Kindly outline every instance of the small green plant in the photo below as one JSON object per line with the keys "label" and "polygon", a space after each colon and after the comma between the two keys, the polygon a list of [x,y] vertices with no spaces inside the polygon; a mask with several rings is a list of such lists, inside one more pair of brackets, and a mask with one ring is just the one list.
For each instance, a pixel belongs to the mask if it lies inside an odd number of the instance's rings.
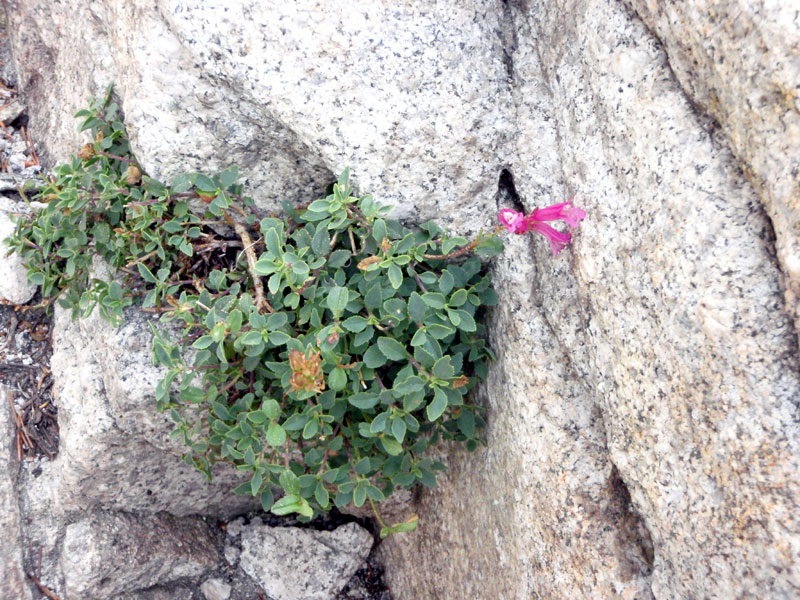
{"label": "small green plant", "polygon": [[[155,391],[157,408],[168,411],[175,423],[174,433],[189,448],[183,458],[210,478],[213,463],[227,460],[250,477],[233,492],[258,496],[264,509],[280,515],[295,513],[305,520],[334,506],[377,504],[398,488],[436,484],[436,471],[445,467],[427,456],[427,449],[441,440],[454,440],[474,451],[484,422],[479,408],[469,401],[469,391],[485,376],[491,352],[484,338],[482,311],[497,301],[488,275],[476,255],[491,256],[503,249],[497,233],[472,241],[448,235],[432,222],[411,229],[387,218],[388,209],[369,196],[354,196],[347,169],[330,187],[328,195],[303,208],[285,205],[282,217],[262,216],[237,182],[236,166],[214,176],[181,174],[168,186],[145,175],[133,157],[110,91],[78,115],[95,140],[67,163],[56,167],[36,198],[47,206],[19,222],[9,245],[24,257],[30,281],[41,286],[45,305],[55,300],[81,318],[95,309],[115,324],[122,321],[126,307],[137,304],[174,326],[152,326],[154,359],[166,372]],[[385,534],[414,529],[416,518],[389,527],[375,509]],[[94,258],[99,255],[111,269],[112,277],[98,277]]]}
{"label": "small green plant", "polygon": [[[555,256],[569,244],[572,234],[555,230],[546,222],[561,220],[574,229],[587,214],[567,201],[527,214],[506,208],[499,212],[500,225],[490,234],[471,241],[449,236],[433,222],[411,229],[387,218],[389,209],[368,196],[354,197],[346,169],[323,197],[302,208],[285,204],[282,217],[260,215],[251,198],[243,196],[236,166],[214,176],[196,173],[176,176],[169,186],[143,174],[131,151],[110,89],[77,115],[94,139],[67,163],[56,167],[35,198],[46,206],[19,219],[9,245],[24,258],[30,282],[41,286],[44,306],[57,301],[78,319],[98,309],[103,317],[118,325],[134,303],[172,326],[152,324],[154,360],[166,373],[155,389],[156,407],[169,412],[175,424],[174,434],[189,448],[183,458],[211,479],[211,465],[225,460],[250,477],[233,492],[257,496],[265,510],[310,520],[317,512],[369,502],[382,527],[381,535],[415,529],[417,516],[389,527],[375,506],[398,488],[436,485],[436,472],[445,466],[429,457],[428,449],[442,440],[461,442],[471,451],[477,448],[484,423],[479,407],[469,402],[469,392],[486,374],[491,352],[484,339],[483,310],[498,300],[478,256],[491,257],[504,249],[498,233],[535,231],[545,236]],[[95,257],[103,259],[111,274],[103,277]]]}

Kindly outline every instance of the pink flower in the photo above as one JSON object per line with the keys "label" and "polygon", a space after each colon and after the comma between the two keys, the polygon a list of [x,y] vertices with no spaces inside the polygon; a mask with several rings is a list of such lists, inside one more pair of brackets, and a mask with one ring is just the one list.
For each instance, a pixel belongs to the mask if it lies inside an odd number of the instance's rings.
{"label": "pink flower", "polygon": [[540,209],[535,209],[527,219],[537,221],[542,221],[563,220],[570,228],[575,228],[579,226],[579,222],[586,217],[586,212],[573,206],[570,201],[565,202]]}
{"label": "pink flower", "polygon": [[544,235],[550,243],[554,257],[568,245],[571,239],[571,234],[567,232],[563,233],[559,232],[552,227],[544,223],[537,222],[532,219],[528,221],[528,227],[532,230]]}
{"label": "pink flower", "polygon": [[509,232],[516,234],[525,234],[528,230],[528,224],[527,217],[522,213],[509,208],[505,208],[500,211],[499,216],[499,221],[507,228]]}
{"label": "pink flower", "polygon": [[536,210],[527,216],[522,213],[509,208],[500,210],[499,220],[511,233],[522,234],[528,231],[535,231],[545,236],[550,243],[554,257],[569,244],[572,235],[568,232],[560,232],[544,222],[549,221],[562,220],[571,228],[576,228],[586,216],[586,212],[572,205],[572,200]]}
{"label": "pink flower", "polygon": [[559,232],[552,227],[544,223],[545,221],[562,220],[571,228],[576,228],[586,216],[586,212],[572,205],[570,201],[535,210],[526,218],[528,230],[537,231],[546,237],[550,243],[554,257],[569,244],[572,234]]}

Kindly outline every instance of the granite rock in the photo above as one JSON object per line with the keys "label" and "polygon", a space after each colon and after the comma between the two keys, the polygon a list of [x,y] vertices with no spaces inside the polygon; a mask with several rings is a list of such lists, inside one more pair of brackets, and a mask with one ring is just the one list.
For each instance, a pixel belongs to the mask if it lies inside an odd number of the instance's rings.
{"label": "granite rock", "polygon": [[544,266],[531,281],[533,303],[540,306],[553,335],[567,350],[570,364],[602,414],[609,453],[655,546],[651,589],[658,598],[792,596],[800,583],[800,526],[797,501],[800,496],[800,439],[796,417],[800,385],[796,333],[781,291],[781,272],[774,259],[772,224],[725,142],[685,96],[663,50],[641,21],[616,2],[593,0],[566,9],[563,3],[530,2],[515,14],[519,47],[514,57],[517,96],[550,108],[521,126],[520,139],[539,139],[547,126],[555,143],[542,153],[560,168],[539,170],[537,160],[515,165],[516,180],[528,202],[538,198],[523,185],[530,179],[550,178],[556,198],[574,197],[592,216],[573,247],[571,263],[552,261],[539,243],[534,260]]}
{"label": "granite rock", "polygon": [[800,16],[794,3],[744,0],[717,2],[702,0],[688,3],[662,2],[655,0],[626,0],[664,45],[671,69],[685,92],[694,104],[714,119],[768,213],[776,236],[775,246],[783,274],[787,306],[793,311],[796,328],[800,330],[800,172],[800,98],[798,88],[800,77]]}
{"label": "granite rock", "polygon": [[206,600],[229,600],[232,588],[232,587],[219,579],[211,578],[201,584],[200,589]]}
{"label": "granite rock", "polygon": [[336,596],[368,556],[373,542],[372,535],[355,523],[344,524],[332,531],[319,531],[305,528],[277,527],[261,524],[258,519],[241,527],[235,534],[241,545],[240,568],[257,582],[273,600],[328,600]]}
{"label": "granite rock", "polygon": [[[554,335],[531,286],[540,270],[566,271],[565,258],[538,267],[532,256],[542,241],[518,238],[509,240],[507,250],[495,268],[496,288],[502,300],[492,318],[492,342],[498,353],[480,401],[487,407],[487,447],[472,455],[454,447],[446,459],[450,469],[441,475],[437,490],[425,490],[409,509],[420,515],[420,526],[416,532],[388,537],[378,548],[378,558],[386,567],[385,576],[394,598],[399,600],[419,598],[653,598],[650,589],[651,561],[649,536],[624,491],[624,486],[608,454],[602,416],[585,382],[575,376],[568,352]],[[568,314],[581,309],[576,303],[563,311]]]}
{"label": "granite rock", "polygon": [[243,0],[220,2],[138,1],[126,2],[72,0],[59,4],[5,0],[20,81],[31,116],[31,127],[51,160],[61,159],[80,145],[71,115],[114,81],[136,155],[151,175],[167,179],[186,170],[216,171],[237,163],[260,205],[272,209],[283,200],[309,202],[340,169],[351,166],[359,186],[397,204],[397,215],[418,220],[446,215],[462,228],[485,226],[509,139],[507,68],[501,44],[503,26],[495,2],[364,3],[358,8],[309,0],[293,2]]}
{"label": "granite rock", "polygon": [[231,494],[231,490],[242,481],[242,476],[226,464],[215,465],[213,481],[208,485],[201,473],[179,460],[183,450],[180,443],[168,438],[173,426],[168,416],[155,410],[154,390],[162,372],[152,365],[150,343],[152,338],[145,315],[133,309],[123,325],[117,329],[96,314],[75,322],[66,311],[56,310],[51,366],[55,374],[54,392],[59,408],[60,452],[50,471],[58,486],[60,502],[66,511],[91,507],[152,513],[164,511],[177,515],[199,514],[228,516],[256,506],[254,499]]}
{"label": "granite rock", "polygon": [[[500,206],[539,207],[571,198],[589,214],[569,249],[553,259],[543,238],[515,238],[493,268],[501,303],[491,317],[491,338],[499,356],[479,397],[488,410],[487,448],[472,455],[448,451],[449,470],[437,490],[423,492],[407,507],[421,516],[419,531],[385,540],[380,551],[394,598],[505,597],[602,598],[793,597],[800,587],[800,434],[796,418],[800,393],[796,315],[797,113],[791,83],[797,82],[795,17],[776,3],[659,3],[642,0],[560,0],[364,3],[347,11],[330,3],[156,1],[5,2],[32,125],[54,159],[78,146],[67,116],[114,79],[138,157],[154,175],[169,177],[183,169],[214,170],[237,161],[265,208],[277,199],[305,200],[341,167],[351,165],[362,188],[397,204],[396,213],[411,222],[433,217],[464,232],[486,224]],[[223,498],[170,469],[165,431],[139,390],[153,389],[145,350],[126,349],[145,328],[132,322],[119,339],[95,322],[61,326],[53,360],[64,404],[64,449],[57,498],[76,508],[83,494],[93,506],[220,512]],[[256,543],[272,529],[256,525],[241,558],[263,584],[270,566],[253,567]],[[98,487],[93,481],[95,460],[106,460]]]}
{"label": "granite rock", "polygon": [[199,518],[176,518],[169,515],[137,516],[124,513],[95,513],[67,526],[61,553],[61,566],[65,577],[67,597],[91,600],[105,600],[121,593],[144,589],[183,578],[198,577],[216,565],[219,559],[210,527]]}
{"label": "granite rock", "polygon": [[19,464],[17,460],[16,431],[9,406],[8,389],[0,384],[0,530],[3,534],[0,538],[0,554],[3,558],[3,566],[0,570],[0,597],[22,600],[32,600],[32,595],[25,573],[23,562],[23,543],[20,510],[18,495],[18,476]]}
{"label": "granite rock", "polygon": [[145,590],[115,595],[113,600],[202,600],[197,594],[197,584],[168,584],[163,586],[156,586]]}
{"label": "granite rock", "polygon": [[15,225],[10,217],[14,214],[24,212],[25,207],[4,196],[0,196],[0,298],[15,304],[23,304],[29,301],[34,295],[37,287],[28,282],[25,269],[21,257],[17,254],[8,254],[9,250],[4,240],[13,234]]}
{"label": "granite rock", "polygon": [[[494,271],[502,299],[494,315],[493,341],[500,354],[485,392],[489,411],[488,448],[477,458],[455,454],[440,490],[423,494],[416,508],[423,519],[420,532],[387,540],[380,550],[395,597],[449,597],[466,587],[466,596],[596,598],[792,597],[798,586],[800,451],[796,414],[799,391],[796,333],[781,291],[781,273],[772,256],[771,223],[725,141],[684,95],[661,46],[638,19],[617,2],[588,0],[581,2],[529,2],[511,8],[516,35],[512,56],[517,125],[516,156],[510,167],[519,201],[528,209],[572,198],[590,214],[568,253],[553,259],[543,239],[511,246]],[[447,548],[449,565],[436,560]]]}

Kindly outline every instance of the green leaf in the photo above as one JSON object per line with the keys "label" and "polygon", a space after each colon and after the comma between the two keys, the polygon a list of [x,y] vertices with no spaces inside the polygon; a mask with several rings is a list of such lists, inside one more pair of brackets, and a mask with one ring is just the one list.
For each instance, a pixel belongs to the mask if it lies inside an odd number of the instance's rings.
{"label": "green leaf", "polygon": [[453,293],[453,294],[450,298],[448,304],[452,307],[460,307],[466,302],[468,294],[467,289],[462,288]]}
{"label": "green leaf", "polygon": [[272,295],[276,295],[282,287],[282,275],[279,271],[271,275],[268,281],[268,289]]}
{"label": "green leaf", "polygon": [[288,418],[284,423],[283,426],[286,430],[291,431],[297,431],[303,429],[305,425],[309,418],[301,413],[295,413]]}
{"label": "green leaf", "polygon": [[227,407],[219,402],[210,402],[213,411],[216,416],[223,420],[228,421],[232,420],[232,417]]}
{"label": "green leaf", "polygon": [[398,289],[402,285],[403,277],[401,269],[397,265],[393,264],[389,266],[388,272],[388,276],[390,283],[394,289]]}
{"label": "green leaf", "polygon": [[408,310],[412,320],[418,323],[422,323],[424,321],[427,310],[427,305],[421,296],[416,292],[412,292],[408,301]]}
{"label": "green leaf", "polygon": [[203,192],[215,192],[218,188],[211,178],[203,174],[196,174],[194,178],[194,184],[197,189]]}
{"label": "green leaf", "polygon": [[280,258],[283,254],[278,233],[275,228],[269,228],[265,234],[265,243],[268,251],[272,256],[274,258]]}
{"label": "green leaf", "polygon": [[407,395],[420,390],[424,387],[424,381],[419,377],[415,375],[399,382],[395,381],[392,389],[399,394]]}
{"label": "green leaf", "polygon": [[343,190],[347,190],[349,185],[350,169],[349,167],[346,167],[341,173],[337,181],[339,187]]}
{"label": "green leaf", "polygon": [[363,354],[363,360],[366,367],[373,369],[383,366],[387,361],[387,359],[378,346],[373,345]]}
{"label": "green leaf", "polygon": [[247,414],[247,419],[256,425],[262,425],[267,421],[267,416],[263,412],[259,410],[260,411],[252,411]]}
{"label": "green leaf", "polygon": [[276,400],[272,399],[267,399],[262,403],[262,407],[261,409],[264,413],[269,419],[277,419],[280,415],[281,410],[280,405]]}
{"label": "green leaf", "polygon": [[337,391],[344,389],[347,383],[347,375],[344,369],[337,367],[333,369],[328,377],[328,384],[331,389]]}
{"label": "green leaf", "polygon": [[462,310],[457,310],[452,312],[457,313],[460,320],[459,324],[457,325],[460,330],[468,332],[472,332],[476,331],[477,327],[473,317],[466,311]]}
{"label": "green leaf", "polygon": [[265,512],[268,512],[272,506],[274,501],[273,493],[269,485],[265,489],[260,495],[260,500],[262,508]]}
{"label": "green leaf", "polygon": [[318,212],[323,213],[328,211],[330,207],[330,202],[324,199],[320,199],[311,203],[308,207],[308,211],[314,212]]}
{"label": "green leaf", "polygon": [[380,536],[382,539],[393,533],[400,533],[413,531],[417,528],[419,521],[418,515],[413,515],[408,520],[402,523],[392,525],[391,527],[384,527],[381,529]]}
{"label": "green leaf", "polygon": [[275,447],[283,446],[287,437],[286,430],[278,424],[274,422],[271,422],[268,427],[266,435],[266,440],[269,445]]}
{"label": "green leaf", "polygon": [[243,318],[243,313],[237,309],[233,309],[229,314],[226,320],[226,322],[231,333],[237,333],[241,329]]}
{"label": "green leaf", "polygon": [[299,496],[292,494],[287,494],[273,504],[270,510],[270,512],[279,516],[284,516],[295,512],[299,513],[302,508],[301,499]]}
{"label": "green leaf", "polygon": [[347,289],[343,287],[335,286],[329,292],[326,301],[328,306],[337,318],[345,309],[349,301],[349,293]]}
{"label": "green leaf", "polygon": [[454,326],[458,327],[461,322],[461,317],[458,310],[452,310],[448,308],[446,312],[450,321]]}
{"label": "green leaf", "polygon": [[432,336],[437,339],[442,339],[454,333],[456,330],[448,326],[437,324],[432,324],[427,327],[428,333]]}
{"label": "green leaf", "polygon": [[137,267],[142,278],[149,283],[157,283],[157,280],[153,274],[147,266],[140,262],[141,263],[137,263]]}
{"label": "green leaf", "polygon": [[368,323],[367,319],[363,317],[359,316],[352,316],[342,322],[342,326],[349,331],[357,333],[363,331],[366,327]]}
{"label": "green leaf", "polygon": [[317,502],[322,508],[326,508],[329,502],[329,494],[327,490],[321,481],[319,481],[315,489],[314,495]]}
{"label": "green leaf", "polygon": [[256,471],[253,476],[251,483],[251,492],[253,496],[259,495],[260,490],[263,483],[263,475],[258,471]]}
{"label": "green leaf", "polygon": [[271,259],[264,255],[262,255],[256,262],[254,266],[254,270],[256,274],[265,276],[274,274],[279,270],[279,266]]}
{"label": "green leaf", "polygon": [[367,484],[367,493],[368,497],[375,501],[380,502],[385,501],[386,497],[380,489],[374,485],[370,484]]}
{"label": "green leaf", "polygon": [[403,448],[402,444],[397,442],[394,438],[384,437],[380,438],[380,442],[384,449],[387,453],[393,456],[398,455],[403,452]]}
{"label": "green leaf", "polygon": [[447,407],[447,400],[445,395],[439,388],[435,388],[434,398],[427,407],[426,412],[428,421],[433,422],[440,418],[446,409]]}
{"label": "green leaf", "polygon": [[402,417],[399,417],[392,420],[392,434],[399,444],[403,443],[407,428],[406,424]]}
{"label": "green leaf", "polygon": [[154,341],[153,346],[153,350],[158,363],[164,365],[168,366],[172,366],[174,362],[169,353],[167,349],[161,344]]}
{"label": "green leaf", "polygon": [[424,329],[420,328],[415,333],[411,341],[411,346],[421,346],[425,344],[428,339]]}
{"label": "green leaf", "polygon": [[[252,330],[244,334],[241,338],[241,344],[249,346],[254,346],[259,344],[263,342],[263,337],[261,331],[256,330]],[[199,339],[195,343],[192,347],[197,347],[197,343],[205,337],[210,339],[210,336],[204,336]]]}
{"label": "green leaf", "polygon": [[219,177],[220,182],[223,187],[228,187],[235,183],[238,178],[238,166],[234,165],[222,172]]}
{"label": "green leaf", "polygon": [[429,292],[422,295],[422,298],[427,305],[435,309],[443,309],[446,305],[446,300],[443,294],[435,292]]}
{"label": "green leaf", "polygon": [[387,237],[387,233],[386,224],[383,219],[376,219],[373,224],[372,229],[373,237],[379,246],[383,240],[383,239]]}
{"label": "green leaf", "polygon": [[432,372],[434,376],[440,379],[449,379],[453,377],[455,373],[454,368],[452,365],[450,356],[445,356],[436,361],[433,367]]}
{"label": "green leaf", "polygon": [[448,254],[453,251],[457,247],[466,245],[469,241],[462,237],[455,237],[447,239],[442,242],[442,251],[444,254]]}
{"label": "green leaf", "polygon": [[362,410],[368,410],[373,408],[378,403],[379,399],[376,394],[368,393],[363,393],[351,394],[348,398],[348,402],[352,405]]}
{"label": "green leaf", "polygon": [[317,256],[325,256],[330,250],[331,237],[327,228],[319,225],[312,239],[311,245],[312,249]]}
{"label": "green leaf", "polygon": [[362,476],[366,476],[370,472],[371,468],[371,463],[369,457],[365,457],[357,461],[354,467],[357,473]]}
{"label": "green leaf", "polygon": [[108,295],[112,297],[113,299],[118,301],[122,300],[122,286],[118,283],[116,281],[112,281],[108,288]]}
{"label": "green leaf", "polygon": [[371,286],[365,295],[364,300],[366,307],[374,310],[381,307],[383,300],[380,283],[377,282]]}
{"label": "green leaf", "polygon": [[300,485],[299,478],[290,470],[286,469],[281,472],[279,478],[279,482],[287,494],[300,495]]}
{"label": "green leaf", "polygon": [[281,331],[275,331],[269,334],[269,339],[272,344],[277,345],[285,345],[288,341],[292,339],[289,335]]}
{"label": "green leaf", "polygon": [[493,257],[503,252],[504,246],[502,239],[499,237],[492,237],[483,242],[475,248],[475,255],[483,257]]}
{"label": "green leaf", "polygon": [[287,324],[288,320],[288,315],[284,312],[277,312],[269,315],[266,322],[266,326],[269,331],[272,331],[280,328]]}
{"label": "green leaf", "polygon": [[355,489],[353,493],[353,504],[357,507],[362,506],[366,500],[366,488],[364,482],[359,482]]}
{"label": "green leaf", "polygon": [[319,424],[316,420],[310,419],[303,428],[302,437],[307,440],[310,439],[316,435],[319,431]]}
{"label": "green leaf", "polygon": [[463,409],[458,419],[458,424],[459,428],[467,437],[471,437],[474,435],[475,427],[475,417],[473,413]]}
{"label": "green leaf", "polygon": [[445,270],[442,274],[439,283],[439,288],[442,294],[447,294],[452,290],[455,285],[455,281],[451,273]]}
{"label": "green leaf", "polygon": [[350,250],[339,249],[332,252],[327,261],[327,266],[333,269],[337,269],[345,265],[350,258],[351,254]]}
{"label": "green leaf", "polygon": [[378,338],[377,345],[383,355],[388,359],[397,361],[401,361],[406,359],[408,355],[405,346],[393,338],[385,336]]}

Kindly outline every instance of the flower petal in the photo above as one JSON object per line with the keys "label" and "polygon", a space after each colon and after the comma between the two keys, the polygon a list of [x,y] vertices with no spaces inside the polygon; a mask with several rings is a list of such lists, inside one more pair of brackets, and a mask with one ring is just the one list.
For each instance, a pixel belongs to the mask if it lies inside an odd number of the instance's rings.
{"label": "flower petal", "polygon": [[529,229],[536,231],[546,237],[550,243],[553,254],[555,256],[568,245],[571,239],[571,234],[566,232],[564,233],[559,232],[545,223],[537,222],[530,217],[528,220],[528,225]]}
{"label": "flower petal", "polygon": [[569,205],[568,201],[550,206],[534,210],[529,217],[537,221],[549,221],[561,219],[564,206]]}
{"label": "flower petal", "polygon": [[501,210],[498,217],[500,222],[507,228],[509,232],[517,234],[524,234],[528,229],[527,220],[524,214],[515,210],[508,208]]}

